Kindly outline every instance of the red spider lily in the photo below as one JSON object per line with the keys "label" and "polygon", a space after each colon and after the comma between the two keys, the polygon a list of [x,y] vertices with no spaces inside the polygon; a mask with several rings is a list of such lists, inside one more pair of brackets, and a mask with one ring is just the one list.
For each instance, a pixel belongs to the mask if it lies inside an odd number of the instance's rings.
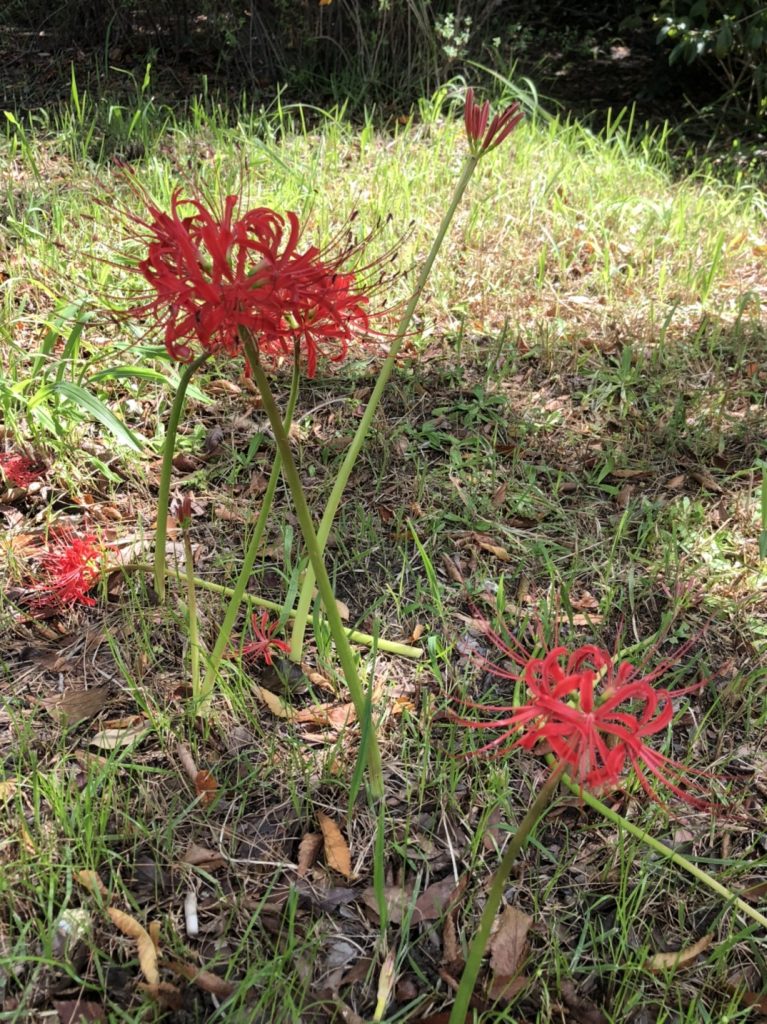
{"label": "red spider lily", "polygon": [[8,484],[13,487],[26,488],[33,482],[39,479],[44,471],[44,467],[35,463],[30,459],[23,455],[11,453],[0,453],[0,468]]}
{"label": "red spider lily", "polygon": [[516,101],[510,104],[502,113],[495,115],[488,127],[490,107],[489,101],[485,101],[481,106],[475,101],[473,88],[468,88],[466,96],[464,114],[465,127],[471,150],[475,155],[481,155],[497,147],[506,139],[522,120],[524,115]]}
{"label": "red spider lily", "polygon": [[242,655],[247,658],[255,660],[262,660],[269,666],[273,666],[272,650],[289,654],[290,646],[285,640],[275,639],[274,634],[279,628],[279,622],[270,623],[268,614],[265,610],[259,618],[258,613],[254,613],[251,620],[251,624],[254,640],[243,646]]}
{"label": "red spider lily", "polygon": [[627,768],[633,768],[644,791],[654,800],[661,802],[653,785],[654,779],[690,805],[703,809],[711,808],[711,801],[703,798],[704,788],[696,779],[706,774],[689,768],[646,745],[647,738],[666,729],[674,718],[673,700],[701,688],[703,681],[677,691],[653,687],[653,682],[672,664],[668,660],[652,672],[641,677],[636,667],[626,661],[616,664],[609,652],[589,644],[570,652],[564,647],[557,647],[541,658],[524,657],[489,629],[488,636],[504,655],[513,659],[523,670],[518,673],[490,665],[485,666],[495,675],[524,685],[527,700],[515,706],[490,706],[466,702],[468,706],[504,716],[486,722],[452,717],[460,724],[476,729],[501,730],[500,735],[473,753],[482,754],[491,751],[500,757],[516,747],[553,753],[558,764],[575,777],[580,785],[591,790],[612,790],[618,787]]}
{"label": "red spider lily", "polygon": [[177,190],[171,198],[170,214],[161,211],[141,192],[149,212],[149,221],[132,218],[146,229],[147,255],[137,266],[155,293],[155,297],[130,311],[136,315],[156,315],[163,328],[166,347],[172,358],[185,362],[193,357],[192,343],[196,341],[206,352],[241,353],[240,331],[248,330],[256,342],[260,356],[268,360],[293,354],[295,342],[306,358],[308,375],[314,374],[319,353],[337,361],[345,357],[351,337],[368,329],[367,296],[354,290],[356,275],[338,273],[351,248],[330,256],[314,247],[299,251],[300,225],[294,212],[283,217],[267,207],[253,209],[236,218],[238,197],[229,195],[218,218],[197,199],[184,199]]}
{"label": "red spider lily", "polygon": [[100,577],[104,561],[104,549],[97,537],[91,533],[81,537],[67,528],[56,533],[49,542],[40,562],[45,577],[33,586],[32,590],[37,595],[30,604],[37,611],[60,609],[73,604],[92,606],[97,602],[88,593]]}

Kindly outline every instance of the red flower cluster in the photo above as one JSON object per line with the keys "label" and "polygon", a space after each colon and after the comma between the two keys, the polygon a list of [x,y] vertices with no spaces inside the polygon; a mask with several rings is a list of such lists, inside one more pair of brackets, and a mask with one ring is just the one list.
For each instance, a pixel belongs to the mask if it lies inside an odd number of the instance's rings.
{"label": "red flower cluster", "polygon": [[32,589],[35,596],[30,605],[35,611],[58,610],[73,604],[95,605],[95,599],[88,594],[101,575],[104,557],[103,547],[96,536],[91,534],[80,537],[67,528],[53,535],[41,560],[43,578],[35,583]]}
{"label": "red flower cluster", "polygon": [[488,152],[501,144],[523,119],[523,113],[515,101],[500,114],[495,115],[488,127],[490,107],[489,101],[485,101],[481,106],[475,101],[473,89],[469,88],[466,95],[464,113],[465,127],[471,151],[478,155]]}
{"label": "red flower cluster", "polygon": [[668,660],[648,675],[640,676],[637,668],[626,661],[616,665],[608,651],[587,644],[571,652],[559,646],[542,658],[523,657],[488,628],[488,636],[505,657],[510,658],[523,669],[518,673],[487,664],[495,676],[525,685],[528,700],[515,706],[490,706],[465,702],[470,706],[504,716],[485,722],[454,717],[459,724],[477,729],[502,730],[500,735],[474,752],[480,754],[492,751],[500,756],[518,747],[552,753],[558,762],[583,787],[596,791],[617,789],[626,768],[633,768],[646,794],[660,803],[654,784],[656,780],[681,799],[698,808],[710,808],[711,802],[703,797],[704,788],[696,779],[703,775],[649,747],[645,740],[667,728],[673,719],[673,700],[701,688],[703,682],[678,690],[656,689],[652,684],[671,664]]}
{"label": "red flower cluster", "polygon": [[243,646],[242,655],[247,658],[255,660],[262,660],[269,666],[273,665],[272,650],[289,654],[290,646],[285,640],[275,639],[274,635],[280,626],[278,622],[269,623],[268,612],[264,611],[259,618],[258,614],[254,613],[251,620],[251,624],[254,640]]}
{"label": "red flower cluster", "polygon": [[27,457],[19,454],[9,453],[0,453],[0,468],[8,484],[13,487],[26,488],[33,482],[40,478],[43,472],[44,468]]}
{"label": "red flower cluster", "polygon": [[177,190],[172,196],[170,214],[158,210],[144,194],[150,220],[134,219],[148,231],[148,252],[137,268],[156,293],[154,298],[130,311],[136,315],[155,315],[163,327],[166,347],[171,357],[184,362],[192,360],[194,341],[206,352],[236,355],[241,351],[240,331],[250,331],[263,358],[292,357],[296,341],[306,361],[309,377],[315,373],[318,354],[341,361],[354,334],[368,329],[367,297],[355,290],[355,274],[338,272],[349,250],[331,256],[314,247],[299,251],[300,228],[297,216],[289,212],[284,218],[269,208],[255,208],[236,218],[239,198],[229,195],[218,218],[197,199],[184,199]]}

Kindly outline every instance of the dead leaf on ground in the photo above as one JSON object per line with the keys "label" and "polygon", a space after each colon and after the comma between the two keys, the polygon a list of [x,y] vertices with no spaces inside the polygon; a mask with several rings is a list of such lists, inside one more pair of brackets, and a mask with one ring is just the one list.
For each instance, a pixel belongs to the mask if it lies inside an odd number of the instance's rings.
{"label": "dead leaf on ground", "polygon": [[507,906],[497,918],[488,945],[490,952],[490,965],[494,974],[509,978],[518,973],[524,961],[527,950],[527,934],[532,924],[532,918],[514,906]]}
{"label": "dead leaf on ground", "polygon": [[84,1024],[84,1022],[107,1022],[107,1013],[102,1004],[89,1000],[77,999],[75,1000],[54,1000],[53,1005],[58,1015],[60,1024]]}
{"label": "dead leaf on ground", "polygon": [[192,843],[182,857],[181,862],[189,865],[202,867],[207,871],[213,871],[223,866],[227,863],[226,859],[223,855],[216,851],[205,848],[194,843]]}
{"label": "dead leaf on ground", "polygon": [[252,687],[255,697],[264,704],[275,717],[290,721],[294,720],[296,716],[296,709],[290,705],[282,698],[270,691],[254,683]]}
{"label": "dead leaf on ground", "polygon": [[[387,915],[391,924],[401,924],[407,915],[412,902],[412,892],[399,885],[393,885],[384,887],[384,894],[387,910]],[[368,887],[361,895],[362,900],[374,913],[379,914],[377,897],[373,887]],[[411,917],[411,924],[416,922]]]}
{"label": "dead leaf on ground", "polygon": [[708,471],[704,469],[699,469],[690,471],[690,477],[700,484],[703,488],[716,493],[723,494],[724,490]]}
{"label": "dead leaf on ground", "polygon": [[457,883],[451,875],[427,887],[417,899],[413,916],[413,923],[437,920],[454,906],[462,896],[468,883],[468,875],[464,874]]}
{"label": "dead leaf on ground", "polygon": [[665,485],[668,489],[678,490],[684,487],[687,478],[685,473],[673,476]]}
{"label": "dead leaf on ground", "polygon": [[231,995],[237,987],[234,983],[227,981],[214,973],[179,961],[170,961],[166,966],[175,973],[196,985],[203,991],[213,994],[219,998],[224,999]]}
{"label": "dead leaf on ground", "polygon": [[602,1012],[590,999],[579,994],[573,982],[569,980],[562,980],[560,987],[560,995],[567,1008],[572,1012],[575,1018],[574,1024],[608,1024],[606,1016]]}
{"label": "dead leaf on ground", "polygon": [[149,985],[155,986],[160,984],[158,965],[158,951],[151,935],[137,920],[130,915],[116,908],[110,907],[107,912],[114,925],[126,936],[136,941],[140,967]]}
{"label": "dead leaf on ground", "polygon": [[75,872],[75,876],[78,882],[86,889],[93,894],[104,897],[109,893],[97,872],[93,870],[87,870],[83,869]]}
{"label": "dead leaf on ground", "polygon": [[322,812],[317,812],[317,817],[322,833],[324,845],[325,857],[328,866],[348,879],[352,877],[351,859],[348,845],[338,826],[333,819]]}
{"label": "dead leaf on ground", "polygon": [[657,953],[648,960],[644,966],[651,971],[673,970],[683,968],[692,963],[700,954],[706,950],[713,940],[713,933],[708,933],[691,946],[679,951]]}
{"label": "dead leaf on ground", "polygon": [[14,778],[8,778],[10,779],[0,780],[0,802],[5,802],[14,796],[17,786],[17,780]]}
{"label": "dead leaf on ground", "polygon": [[42,700],[41,704],[53,720],[64,726],[71,726],[95,716],[102,710],[109,690],[108,684],[84,689],[71,689],[64,692]]}
{"label": "dead leaf on ground", "polygon": [[304,835],[299,844],[297,864],[297,876],[304,877],[315,862],[323,844],[323,837],[322,833],[310,832]]}
{"label": "dead leaf on ground", "polygon": [[104,729],[89,739],[90,744],[101,749],[112,750],[129,745],[144,738],[150,730],[146,720],[141,719],[134,724],[126,727],[112,727]]}
{"label": "dead leaf on ground", "polygon": [[218,784],[214,776],[208,771],[201,770],[197,772],[194,782],[196,795],[200,798],[200,803],[203,807],[207,807],[214,801],[218,788]]}
{"label": "dead leaf on ground", "polygon": [[516,975],[512,976],[498,974],[494,974],[489,983],[486,990],[488,997],[494,1001],[512,1002],[529,983],[529,979],[523,976]]}
{"label": "dead leaf on ground", "polygon": [[624,469],[615,469],[610,471],[609,476],[618,479],[624,479],[645,478],[650,476],[651,474],[650,470],[637,468],[631,469],[628,468]]}
{"label": "dead leaf on ground", "polygon": [[501,561],[507,562],[511,560],[511,556],[505,547],[497,544],[480,534],[475,534],[474,538],[479,548],[491,554],[496,558]]}
{"label": "dead leaf on ground", "polygon": [[329,703],[308,706],[295,712],[294,720],[299,723],[314,725],[340,731],[356,720],[356,711],[354,705],[350,703],[341,705]]}

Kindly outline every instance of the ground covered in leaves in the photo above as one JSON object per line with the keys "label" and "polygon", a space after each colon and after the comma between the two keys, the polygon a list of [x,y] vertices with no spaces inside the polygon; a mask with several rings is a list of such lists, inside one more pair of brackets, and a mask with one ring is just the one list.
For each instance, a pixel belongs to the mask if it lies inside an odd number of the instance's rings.
{"label": "ground covered in leaves", "polygon": [[[418,647],[418,659],[357,648],[371,687],[385,765],[386,807],[377,818],[354,774],[361,736],[318,612],[301,669],[280,660],[271,669],[238,656],[250,615],[241,615],[207,721],[189,716],[189,649],[180,537],[170,529],[170,598],[158,605],[148,573],[167,392],[152,374],[92,375],[111,360],[171,372],[92,307],[53,315],[57,299],[105,286],[73,253],[98,249],[108,214],[79,208],[67,192],[85,173],[60,137],[41,138],[32,154],[43,184],[10,141],[3,158],[15,181],[5,211],[5,448],[33,447],[40,479],[2,494],[5,582],[2,612],[0,898],[0,996],[7,1021],[370,1021],[444,1022],[497,860],[549,769],[533,755],[468,758],[477,738],[448,719],[463,698],[509,705],[513,690],[480,666],[493,653],[481,622],[500,624],[524,646],[596,643],[651,666],[696,641],[662,681],[670,688],[708,680],[683,706],[662,748],[696,768],[710,770],[730,812],[715,817],[674,800],[654,805],[634,782],[608,796],[611,805],[758,906],[765,900],[765,564],[760,548],[767,340],[763,318],[765,246],[756,203],[714,182],[674,185],[646,152],[537,122],[517,146],[515,195],[509,195],[507,163],[488,164],[434,276],[417,334],[405,350],[343,504],[329,547],[333,582],[349,626]],[[474,1001],[477,1020],[591,1024],[753,1020],[766,1015],[764,934],[717,897],[564,792],[516,864]],[[241,126],[229,135],[213,122],[164,141],[140,172],[156,184],[190,168],[225,190],[226,160],[241,147],[266,202],[312,206],[313,228],[326,229],[344,189],[368,212],[388,202],[402,222],[417,217],[402,258],[414,262],[435,223],[459,137],[441,113],[402,137],[373,139],[336,128],[308,136]],[[234,363],[205,367],[188,402],[174,466],[174,491],[192,495],[192,538],[202,643],[211,649],[224,607],[215,587],[232,585],[275,451],[255,389]],[[317,517],[375,380],[381,345],[301,386],[291,440]],[[43,617],[23,611],[36,554],[52,521],[94,530],[110,545],[110,572],[93,607]],[[138,455],[75,402],[53,404],[54,430],[11,393],[52,331],[49,360],[74,371],[145,444]],[[302,565],[301,533],[281,488],[250,591],[292,608]],[[382,928],[371,880],[375,856],[385,866],[388,925]],[[327,205],[312,205],[317,173],[328,183]]]}

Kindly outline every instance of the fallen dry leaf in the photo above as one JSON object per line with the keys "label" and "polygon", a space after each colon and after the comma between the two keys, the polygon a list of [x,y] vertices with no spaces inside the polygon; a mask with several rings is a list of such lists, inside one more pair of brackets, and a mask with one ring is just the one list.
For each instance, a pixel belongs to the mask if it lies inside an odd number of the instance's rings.
{"label": "fallen dry leaf", "polygon": [[215,798],[218,788],[218,784],[212,773],[202,770],[197,772],[194,781],[195,791],[200,800],[200,804],[204,807],[209,806]]}
{"label": "fallen dry leaf", "polygon": [[657,953],[648,960],[644,966],[651,971],[675,970],[687,966],[699,956],[711,943],[713,939],[713,933],[708,933],[691,946],[679,951]]}
{"label": "fallen dry leaf", "polygon": [[491,554],[499,560],[506,562],[510,561],[511,557],[507,550],[502,546],[496,544],[485,538],[481,535],[475,534],[475,539],[479,548]]}
{"label": "fallen dry leaf", "polygon": [[451,909],[458,901],[462,895],[468,883],[468,875],[464,874],[456,884],[454,877],[450,875],[438,882],[434,883],[426,888],[417,899],[413,916],[413,923],[436,920]]}
{"label": "fallen dry leaf", "polygon": [[53,720],[64,726],[71,726],[95,716],[102,710],[110,687],[105,684],[87,689],[71,689],[41,701],[42,705]]}
{"label": "fallen dry leaf", "polygon": [[328,866],[348,879],[352,876],[350,851],[348,845],[337,824],[328,816],[321,812],[317,812],[317,817],[322,833],[324,845],[325,857]]}
{"label": "fallen dry leaf", "polygon": [[[389,922],[395,924],[401,924],[405,918],[412,901],[412,892],[398,885],[384,887],[384,894]],[[362,900],[375,914],[379,912],[376,893],[371,886],[362,892]],[[415,923],[411,918],[411,924]]]}
{"label": "fallen dry leaf", "polygon": [[60,1024],[86,1024],[86,1022],[107,1022],[107,1013],[102,1004],[93,1001],[81,999],[73,1000],[55,1000],[53,1005],[58,1015]]}
{"label": "fallen dry leaf", "polygon": [[83,869],[75,872],[75,876],[78,882],[86,889],[94,895],[106,896],[108,891],[97,872],[93,870],[87,870]]}
{"label": "fallen dry leaf", "polygon": [[194,843],[192,843],[182,857],[181,862],[189,865],[202,867],[209,871],[215,870],[223,866],[227,863],[226,859],[223,855],[216,851],[205,848]]}
{"label": "fallen dry leaf", "polygon": [[724,490],[708,471],[704,469],[700,469],[690,471],[690,476],[704,488],[713,492],[723,494]]}
{"label": "fallen dry leaf", "polygon": [[90,745],[96,746],[100,749],[112,750],[129,745],[144,738],[150,730],[147,722],[143,719],[139,722],[127,727],[113,727],[104,729],[92,737],[89,741]]}
{"label": "fallen dry leaf", "polygon": [[5,802],[15,795],[17,785],[17,781],[14,777],[0,781],[0,801]]}
{"label": "fallen dry leaf", "polygon": [[150,933],[132,916],[118,909],[110,907],[107,912],[114,925],[126,936],[136,941],[140,968],[150,986],[158,986],[160,982],[158,966],[158,951]]}
{"label": "fallen dry leaf", "polygon": [[488,997],[494,1001],[501,1001],[510,1002],[517,997],[522,990],[528,985],[529,979],[523,976],[516,975],[510,976],[498,974],[494,974],[491,979],[486,989]]}
{"label": "fallen dry leaf", "polygon": [[352,703],[341,705],[330,703],[312,705],[295,712],[294,719],[297,723],[316,725],[340,731],[356,720],[356,710]]}
{"label": "fallen dry leaf", "polygon": [[305,834],[302,838],[299,844],[297,864],[297,873],[298,877],[304,877],[313,865],[323,845],[323,836],[321,833],[311,832]]}
{"label": "fallen dry leaf", "polygon": [[507,978],[512,978],[518,973],[524,961],[527,950],[527,934],[532,924],[532,918],[514,906],[507,906],[496,919],[488,945],[490,952],[490,965],[494,974]]}
{"label": "fallen dry leaf", "polygon": [[666,487],[673,490],[678,490],[685,486],[686,480],[686,474],[682,473],[674,476],[665,484]]}
{"label": "fallen dry leaf", "polygon": [[285,702],[282,698],[270,691],[254,683],[252,688],[256,698],[266,705],[270,712],[276,717],[291,721],[295,719],[297,710]]}
{"label": "fallen dry leaf", "polygon": [[235,984],[227,981],[212,972],[198,968],[193,965],[171,960],[166,966],[173,972],[190,981],[204,991],[223,999],[227,998],[236,988]]}

